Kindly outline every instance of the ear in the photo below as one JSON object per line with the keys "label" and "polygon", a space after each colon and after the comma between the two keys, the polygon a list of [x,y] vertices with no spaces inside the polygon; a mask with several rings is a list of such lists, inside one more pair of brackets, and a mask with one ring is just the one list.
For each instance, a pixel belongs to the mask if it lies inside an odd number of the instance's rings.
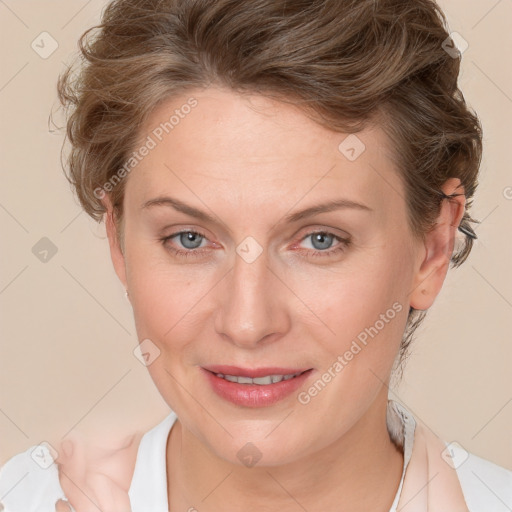
{"label": "ear", "polygon": [[418,310],[427,310],[433,303],[441,289],[447,273],[453,252],[457,230],[465,211],[466,198],[464,192],[464,188],[458,178],[450,178],[441,186],[442,190],[446,195],[457,194],[457,196],[449,199],[443,199],[437,222],[430,232],[425,235],[425,241],[421,243],[421,250],[419,251],[410,299],[410,306]]}
{"label": "ear", "polygon": [[107,194],[101,199],[106,209],[105,216],[105,226],[110,248],[111,257],[115,271],[120,280],[125,288],[127,290],[126,267],[124,254],[119,242],[117,228],[114,219],[114,210],[109,196]]}

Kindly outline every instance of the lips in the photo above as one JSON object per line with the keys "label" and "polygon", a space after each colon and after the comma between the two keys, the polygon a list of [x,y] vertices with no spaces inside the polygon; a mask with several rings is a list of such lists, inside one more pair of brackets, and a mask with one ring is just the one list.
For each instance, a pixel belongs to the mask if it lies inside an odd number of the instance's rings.
{"label": "lips", "polygon": [[270,367],[251,369],[225,365],[213,365],[201,368],[203,373],[209,382],[214,392],[223,399],[240,406],[251,407],[266,407],[272,405],[288,396],[300,387],[312,372],[312,368],[298,368]]}

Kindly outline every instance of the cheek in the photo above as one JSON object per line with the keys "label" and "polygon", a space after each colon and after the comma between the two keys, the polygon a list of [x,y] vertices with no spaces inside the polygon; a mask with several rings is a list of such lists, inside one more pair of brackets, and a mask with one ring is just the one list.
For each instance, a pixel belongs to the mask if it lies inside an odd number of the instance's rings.
{"label": "cheek", "polygon": [[409,283],[406,259],[399,253],[389,254],[383,251],[363,255],[359,258],[355,258],[339,271],[326,274],[325,279],[316,280],[315,293],[310,295],[311,303],[322,308],[326,317],[339,327],[358,326],[362,329],[373,323],[397,301],[405,307],[404,302],[409,292]]}
{"label": "cheek", "polygon": [[202,297],[208,292],[207,280],[193,281],[179,276],[175,273],[146,270],[138,275],[132,282],[134,293],[134,299],[132,303],[137,331],[139,336],[149,337],[159,341],[166,349],[177,348],[176,344],[191,337],[191,329],[197,329],[198,316],[201,310],[200,303]]}
{"label": "cheek", "polygon": [[315,307],[315,312],[328,329],[323,328],[324,335],[314,337],[320,340],[326,356],[325,364],[327,368],[341,355],[345,355],[343,364],[359,374],[367,376],[370,368],[384,379],[396,356],[406,323],[408,310],[408,298],[410,282],[410,259],[402,248],[392,252],[384,246],[355,259],[338,273],[331,273],[323,280],[316,281],[318,293],[308,299]]}
{"label": "cheek", "polygon": [[171,263],[165,252],[149,244],[145,247],[140,242],[127,245],[126,257],[127,267],[127,278],[138,336],[140,340],[147,338],[158,340],[162,350],[168,350],[170,346],[169,340],[176,342],[184,338],[177,335],[189,326],[194,317],[198,304],[208,289],[204,273],[198,274],[199,265],[194,270],[190,270],[193,266],[182,266]]}
{"label": "cheek", "polygon": [[[324,266],[304,263],[284,272],[283,278],[296,296],[300,299],[300,303],[295,303],[288,290],[283,290],[283,301],[279,306],[287,310],[293,324],[305,326],[310,330],[311,337],[325,350],[334,355],[349,349],[351,342],[355,339],[371,338],[372,327],[382,325],[381,316],[386,315],[384,321],[397,312],[393,305],[399,303],[403,310],[407,310],[408,272],[405,262],[410,258],[404,245],[388,240],[388,242],[376,241],[361,248],[336,265]],[[222,275],[216,268],[202,264],[177,264],[161,249],[156,250],[154,242],[143,243],[139,240],[132,243],[127,236],[126,256],[128,285],[131,291],[133,309],[139,339],[149,338],[159,340],[165,350],[178,350],[183,347],[175,345],[197,337],[201,329],[206,329],[211,316],[223,301],[218,298],[218,293],[230,293],[218,282]],[[401,321],[395,321],[396,315],[379,330],[379,339],[400,338]],[[388,347],[389,342],[380,348]]]}
{"label": "cheek", "polygon": [[207,321],[201,314],[200,300],[211,288],[207,281],[182,270],[177,266],[150,255],[145,255],[140,251],[130,253],[131,270],[128,279],[133,298],[131,299],[136,330],[139,341],[150,340],[149,346],[157,356],[146,368],[165,402],[174,410],[181,410],[180,404],[186,403],[188,398],[179,383],[186,382],[189,377],[188,372],[193,371],[196,354],[194,342],[201,338],[201,332]]}

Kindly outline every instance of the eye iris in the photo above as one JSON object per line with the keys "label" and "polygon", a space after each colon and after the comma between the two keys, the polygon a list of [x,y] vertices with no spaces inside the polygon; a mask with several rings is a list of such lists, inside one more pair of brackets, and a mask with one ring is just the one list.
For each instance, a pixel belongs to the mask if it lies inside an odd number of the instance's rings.
{"label": "eye iris", "polygon": [[[313,235],[312,234],[313,246],[315,246],[316,241],[319,241],[321,246],[322,247],[315,247],[315,249],[328,249],[331,243],[332,243],[333,235],[330,235],[326,233],[317,233]],[[324,242],[322,245],[322,241],[324,241]]]}
{"label": "eye iris", "polygon": [[[180,244],[181,242],[185,248],[189,249],[193,249],[199,247],[201,243],[201,240],[202,236],[197,233],[191,232],[184,232],[180,234]],[[188,245],[191,241],[192,242],[192,246]],[[196,239],[196,242],[194,242],[194,239]]]}

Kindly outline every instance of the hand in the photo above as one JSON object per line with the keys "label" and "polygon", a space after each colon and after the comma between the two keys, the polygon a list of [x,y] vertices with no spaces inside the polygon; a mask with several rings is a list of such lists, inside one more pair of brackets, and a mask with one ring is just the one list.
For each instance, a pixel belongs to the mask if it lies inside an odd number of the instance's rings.
{"label": "hand", "polygon": [[[65,440],[62,444],[56,462],[58,466],[60,483],[65,495],[76,512],[131,512],[130,503],[128,493],[135,466],[138,447],[142,434],[138,433],[129,436],[120,443],[111,442],[109,448],[103,448],[92,444],[83,439],[79,440]],[[69,504],[62,500],[56,503],[56,512],[70,512]]]}

